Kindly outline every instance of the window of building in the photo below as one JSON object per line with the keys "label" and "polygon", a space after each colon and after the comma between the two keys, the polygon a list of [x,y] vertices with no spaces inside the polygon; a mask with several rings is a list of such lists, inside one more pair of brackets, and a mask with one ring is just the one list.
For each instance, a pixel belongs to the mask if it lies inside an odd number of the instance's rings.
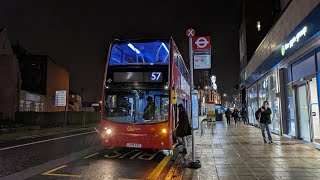
{"label": "window of building", "polygon": [[276,97],[277,90],[276,89],[276,74],[274,73],[266,77],[259,81],[258,85],[259,87],[258,92],[259,90],[259,107],[263,106],[263,102],[268,100],[269,104],[270,109],[271,107],[272,113],[271,115],[272,123],[270,126],[271,131],[277,133],[279,133],[279,99],[280,98]]}
{"label": "window of building", "polygon": [[19,111],[24,111],[24,100],[20,100],[20,104]]}
{"label": "window of building", "polygon": [[39,106],[40,103],[35,103],[35,112],[39,112],[40,109]]}
{"label": "window of building", "polygon": [[31,111],[31,101],[26,101],[26,107],[25,111]]}

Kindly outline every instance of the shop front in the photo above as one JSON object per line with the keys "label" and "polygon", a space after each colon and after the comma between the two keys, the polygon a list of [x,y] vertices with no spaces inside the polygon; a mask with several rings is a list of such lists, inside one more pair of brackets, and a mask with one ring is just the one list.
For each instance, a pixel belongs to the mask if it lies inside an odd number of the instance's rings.
{"label": "shop front", "polygon": [[[263,60],[259,59],[259,66],[247,76],[245,81],[247,92],[247,104],[249,120],[250,125],[259,126],[258,122],[255,119],[255,112],[262,106],[264,101],[268,101],[272,112],[272,123],[270,126],[271,132],[292,138],[301,139],[308,142],[319,142],[320,148],[320,120],[319,116],[320,80],[320,23],[319,19],[320,15],[320,5],[317,5],[292,31],[288,33],[284,40],[277,44],[273,51]],[[257,57],[263,57],[260,53]]]}
{"label": "shop front", "polygon": [[270,107],[272,111],[271,118],[272,122],[270,126],[271,131],[274,133],[278,134],[280,133],[279,112],[279,99],[277,96],[277,71],[272,71],[272,72],[268,74],[262,78],[250,87],[247,93],[248,101],[249,119],[249,123],[255,126],[259,126],[259,122],[257,121],[255,117],[255,113],[259,108],[263,106],[263,101],[268,101],[269,103],[269,107]]}
{"label": "shop front", "polygon": [[287,130],[286,134],[298,139],[302,139],[309,142],[315,142],[320,141],[319,101],[319,93],[318,82],[319,80],[317,76],[319,67],[318,60],[319,62],[318,50],[311,50],[310,52],[305,54],[300,58],[295,60],[291,63],[285,68],[287,74],[285,86],[286,98],[286,128]]}
{"label": "shop front", "polygon": [[257,85],[255,84],[248,88],[247,93],[247,97],[248,111],[249,124],[256,126],[258,126],[258,122],[255,117],[255,113],[258,109],[259,108],[258,104],[258,100]]}

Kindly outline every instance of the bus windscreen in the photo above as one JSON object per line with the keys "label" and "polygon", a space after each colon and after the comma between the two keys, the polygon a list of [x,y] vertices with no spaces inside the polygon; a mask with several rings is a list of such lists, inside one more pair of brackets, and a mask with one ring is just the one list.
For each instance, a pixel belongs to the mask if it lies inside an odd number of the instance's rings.
{"label": "bus windscreen", "polygon": [[140,124],[151,123],[155,123],[162,122],[168,120],[169,106],[169,91],[157,91],[135,90],[124,90],[120,91],[110,90],[105,91],[104,118],[110,121],[121,123],[126,123],[131,124],[136,123]]}

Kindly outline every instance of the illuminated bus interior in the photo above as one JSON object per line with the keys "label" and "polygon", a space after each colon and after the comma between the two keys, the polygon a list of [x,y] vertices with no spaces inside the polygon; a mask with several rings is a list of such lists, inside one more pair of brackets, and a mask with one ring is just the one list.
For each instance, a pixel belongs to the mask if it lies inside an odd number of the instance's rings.
{"label": "illuminated bus interior", "polygon": [[[111,121],[121,123],[138,123],[136,124],[153,123],[162,122],[168,120],[169,106],[169,91],[157,91],[135,90],[129,90],[115,91],[109,90],[105,98],[104,118]],[[152,109],[152,113],[145,116],[147,105],[147,98],[152,96],[152,103],[151,101]]]}
{"label": "illuminated bus interior", "polygon": [[155,41],[140,42],[130,41],[120,41],[113,44],[110,54],[109,62],[109,66],[128,65],[168,65],[170,57],[169,54],[169,41],[167,40],[165,41],[157,40]]}

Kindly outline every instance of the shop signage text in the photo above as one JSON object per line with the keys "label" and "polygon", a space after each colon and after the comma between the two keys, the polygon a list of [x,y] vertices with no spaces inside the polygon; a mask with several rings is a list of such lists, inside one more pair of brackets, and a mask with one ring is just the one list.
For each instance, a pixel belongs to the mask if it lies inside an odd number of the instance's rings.
{"label": "shop signage text", "polygon": [[306,36],[307,28],[307,26],[303,26],[305,27],[297,33],[289,42],[283,45],[282,44],[281,51],[282,56],[284,56],[287,49],[292,48],[296,42],[299,42],[299,40],[302,36]]}

